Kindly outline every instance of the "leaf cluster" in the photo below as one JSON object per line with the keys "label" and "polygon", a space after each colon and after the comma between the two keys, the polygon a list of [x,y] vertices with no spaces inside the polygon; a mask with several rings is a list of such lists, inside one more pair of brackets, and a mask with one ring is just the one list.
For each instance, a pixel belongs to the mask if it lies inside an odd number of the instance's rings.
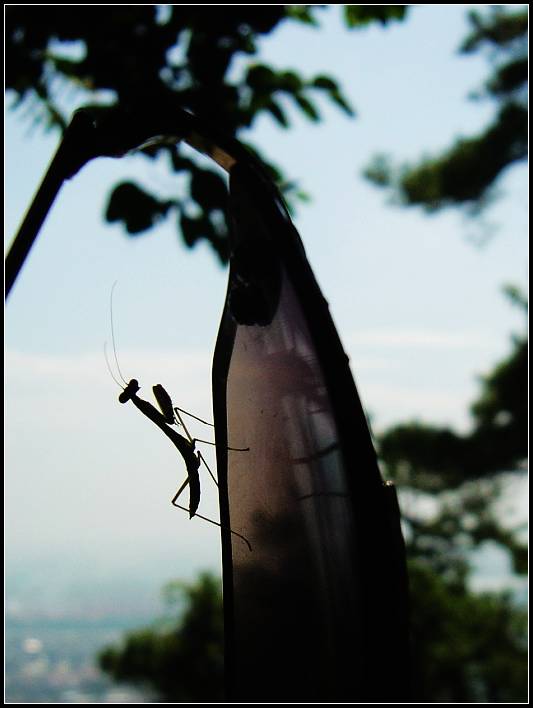
{"label": "leaf cluster", "polygon": [[[414,558],[425,558],[440,573],[462,583],[468,571],[467,552],[489,540],[508,550],[516,573],[527,573],[527,550],[517,536],[518,528],[503,527],[493,506],[500,493],[502,481],[510,473],[520,474],[524,472],[528,451],[528,413],[527,409],[528,353],[527,339],[514,337],[511,354],[481,380],[481,394],[471,407],[473,425],[469,433],[461,434],[450,428],[415,422],[397,425],[386,431],[379,439],[379,450],[387,474],[395,480],[401,490],[408,491],[412,499],[422,500],[421,504],[405,504],[404,519],[407,527],[409,553]],[[431,513],[419,511],[425,500],[430,502],[435,510]]]}
{"label": "leaf cluster", "polygon": [[462,44],[460,51],[465,54],[481,51],[487,47],[491,50],[492,73],[481,92],[472,95],[476,98],[491,98],[497,106],[497,112],[491,123],[477,135],[456,140],[449,148],[437,155],[424,158],[417,163],[397,167],[387,155],[376,155],[364,171],[365,177],[377,186],[391,189],[397,201],[405,205],[419,205],[431,212],[450,206],[466,206],[474,216],[491,200],[492,187],[504,170],[512,164],[526,159],[528,148],[528,118],[527,95],[528,69],[527,46],[528,16],[526,9],[511,10],[494,7],[488,10],[486,16],[474,11],[468,16],[473,30]]}
{"label": "leaf cluster", "polygon": [[[513,337],[511,354],[481,379],[481,393],[471,406],[473,424],[469,433],[461,434],[450,428],[415,422],[393,426],[379,438],[379,451],[386,475],[395,479],[399,489],[408,558],[411,610],[413,689],[417,702],[523,702],[527,700],[527,614],[508,593],[475,593],[469,590],[470,553],[482,544],[489,542],[506,550],[515,573],[525,575],[528,571],[528,551],[519,522],[502,518],[496,507],[505,480],[524,473],[528,447],[527,398],[528,368],[527,343],[524,337]],[[528,308],[524,296],[515,288],[507,287],[505,292],[519,307]]]}
{"label": "leaf cluster", "polygon": [[527,701],[527,613],[516,606],[507,594],[473,594],[460,587],[452,585],[431,567],[419,559],[408,564],[413,610],[411,615],[413,682],[414,700],[420,703],[523,702]]}
{"label": "leaf cluster", "polygon": [[[6,7],[6,59],[5,86],[14,98],[13,106],[44,127],[64,129],[72,108],[87,104],[111,109],[118,105],[126,109],[140,107],[157,115],[179,106],[207,119],[229,136],[239,136],[265,114],[283,128],[290,127],[290,114],[295,111],[314,123],[321,120],[319,101],[327,100],[350,118],[355,113],[334,77],[322,73],[308,79],[290,68],[276,68],[257,61],[261,40],[287,23],[302,23],[318,30],[323,6],[245,5],[208,6],[188,5],[66,5],[11,5]],[[222,196],[222,178],[171,146],[158,145],[143,152],[150,159],[167,156],[165,170],[185,176],[185,188],[163,199],[146,187],[128,181],[113,188],[105,214],[109,221],[123,223],[128,234],[140,235],[166,219],[174,219],[188,247],[207,239],[222,262],[228,258],[225,200]],[[405,6],[345,6],[345,22],[350,27],[404,18]],[[289,200],[307,196],[293,182],[286,179],[277,167],[268,164],[271,174],[277,177]]]}

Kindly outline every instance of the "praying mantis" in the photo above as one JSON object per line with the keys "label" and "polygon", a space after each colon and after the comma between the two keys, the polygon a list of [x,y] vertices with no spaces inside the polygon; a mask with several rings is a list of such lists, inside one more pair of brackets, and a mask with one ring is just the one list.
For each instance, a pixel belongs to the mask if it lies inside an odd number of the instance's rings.
{"label": "praying mantis", "polygon": [[[107,356],[106,345],[104,345],[104,353],[107,366],[112,378],[123,391],[119,396],[119,402],[123,404],[131,401],[135,407],[156,425],[172,442],[184,460],[187,472],[187,477],[171,500],[172,505],[188,513],[191,520],[194,516],[220,527],[220,523],[197,513],[201,495],[199,469],[202,462],[218,487],[216,478],[204,458],[201,452],[196,450],[196,442],[200,442],[214,445],[212,442],[191,437],[181,414],[185,414],[208,426],[214,427],[214,425],[183,409],[173,405],[171,397],[161,384],[154,385],[152,389],[160,410],[149,402],[139,397],[137,393],[140,389],[137,379],[132,379],[128,382],[123,376],[120,367],[116,350],[113,319],[113,293],[116,283],[112,287],[110,303],[111,321],[111,329],[114,357],[118,373],[124,385],[114,375]],[[180,505],[177,500],[188,485],[190,491],[189,508]],[[251,545],[245,537],[229,528],[231,533],[242,539],[251,551]],[[172,425],[181,426],[185,433],[186,437],[174,430]],[[250,448],[227,448],[235,451],[246,452]]]}

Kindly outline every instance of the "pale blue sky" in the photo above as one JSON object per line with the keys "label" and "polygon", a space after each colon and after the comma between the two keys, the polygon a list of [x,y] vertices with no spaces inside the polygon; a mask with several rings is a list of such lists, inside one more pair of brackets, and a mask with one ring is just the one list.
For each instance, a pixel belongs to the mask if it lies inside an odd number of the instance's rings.
{"label": "pale blue sky", "polygon": [[[121,406],[103,359],[103,342],[109,339],[109,294],[116,279],[115,319],[121,367],[126,377],[138,377],[148,398],[151,384],[163,383],[179,406],[210,416],[210,365],[227,279],[206,245],[187,252],[170,223],[139,239],[129,241],[118,226],[105,225],[102,217],[108,188],[120,179],[133,179],[169,194],[175,186],[169,173],[139,156],[120,160],[100,159],[89,165],[62,190],[13,292],[6,311],[6,573],[34,566],[31,575],[46,584],[53,559],[60,559],[65,588],[92,574],[94,584],[106,588],[113,578],[142,580],[147,593],[156,593],[164,579],[192,575],[202,567],[219,567],[219,531],[172,508],[168,502],[185,474],[171,446],[135,409]],[[461,57],[455,52],[467,30],[465,5],[414,6],[406,23],[354,32],[342,28],[336,5],[323,12],[323,30],[287,25],[262,42],[261,60],[282,67],[293,67],[308,76],[328,72],[337,78],[359,116],[353,121],[321,100],[324,122],[311,125],[289,107],[292,129],[284,132],[265,116],[246,137],[314,197],[312,203],[299,207],[295,222],[348,354],[364,406],[372,416],[376,430],[412,417],[467,428],[466,406],[480,391],[476,378],[508,352],[510,333],[525,329],[524,317],[500,295],[503,283],[527,284],[527,173],[524,165],[509,170],[500,182],[502,197],[484,217],[496,233],[482,249],[472,244],[482,230],[454,211],[430,217],[415,209],[390,208],[384,195],[359,176],[375,152],[390,152],[398,160],[410,160],[447,146],[455,137],[480,130],[494,112],[491,104],[466,101],[466,96],[486,79],[489,64],[480,57]],[[10,112],[6,118],[6,237],[9,244],[57,146],[58,137],[33,133]],[[216,496],[204,480],[203,513],[216,516]],[[97,601],[85,590],[99,608],[115,603],[113,592]],[[25,604],[21,588],[13,596],[15,611]]]}

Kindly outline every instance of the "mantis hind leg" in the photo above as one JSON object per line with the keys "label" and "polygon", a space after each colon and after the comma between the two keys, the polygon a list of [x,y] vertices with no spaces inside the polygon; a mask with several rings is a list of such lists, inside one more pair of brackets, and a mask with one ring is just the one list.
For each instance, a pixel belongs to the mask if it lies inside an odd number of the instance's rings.
{"label": "mantis hind leg", "polygon": [[[204,521],[208,522],[221,528],[226,529],[226,527],[218,522],[209,518],[199,514],[195,514],[196,517]],[[234,531],[230,528],[229,530],[230,532],[244,541],[248,547],[251,552],[252,550],[251,545],[247,539],[242,535]],[[189,513],[189,509],[174,502],[180,492],[179,491],[172,501],[172,504],[177,508]]]}
{"label": "mantis hind leg", "polygon": [[[190,499],[188,512],[191,519],[195,515],[200,501],[200,481],[198,471],[198,467],[194,468],[189,467],[189,475],[182,484],[170,502],[175,506],[179,506],[176,501],[184,490],[187,485],[190,487]],[[198,458],[198,466],[200,462],[200,458]]]}

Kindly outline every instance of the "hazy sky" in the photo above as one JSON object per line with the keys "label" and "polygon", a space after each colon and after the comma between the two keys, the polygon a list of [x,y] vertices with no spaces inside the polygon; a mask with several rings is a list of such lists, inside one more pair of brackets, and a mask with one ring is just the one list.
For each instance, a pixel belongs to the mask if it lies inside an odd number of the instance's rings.
{"label": "hazy sky", "polygon": [[[10,298],[6,313],[6,555],[8,576],[26,568],[45,596],[47,584],[61,577],[77,598],[76,578],[90,578],[103,592],[111,576],[126,584],[142,580],[156,591],[162,581],[219,565],[219,530],[172,508],[169,501],[186,474],[172,446],[135,408],[117,403],[118,390],[104,363],[103,343],[110,338],[109,295],[116,280],[114,315],[121,368],[125,376],[138,378],[148,399],[152,383],[162,383],[180,406],[210,417],[210,366],[228,276],[205,245],[185,250],[171,222],[136,240],[127,239],[120,227],[103,224],[105,197],[113,183],[128,178],[169,195],[176,185],[163,167],[138,156],[120,160],[102,159],[92,162],[62,190]],[[300,207],[294,219],[349,356],[362,400],[377,429],[414,417],[464,428],[469,425],[467,406],[480,390],[477,378],[509,351],[509,335],[526,327],[521,313],[510,306],[500,292],[504,283],[526,285],[527,184],[525,166],[510,169],[500,182],[502,197],[487,213],[484,228],[454,212],[429,217],[416,209],[391,208],[383,193],[361,179],[361,171],[376,152],[389,152],[401,162],[440,150],[458,136],[472,134],[486,124],[495,107],[465,98],[487,78],[488,64],[484,58],[459,56],[456,51],[467,30],[465,5],[413,7],[406,23],[351,32],[342,27],[336,5],[324,11],[321,31],[289,24],[262,42],[260,60],[310,76],[324,72],[335,76],[359,115],[354,121],[320,100],[324,122],[311,125],[289,107],[292,129],[284,132],[266,116],[245,136],[313,196],[312,203]],[[57,146],[57,135],[44,135],[8,112],[6,120],[6,237],[9,244]],[[203,481],[202,514],[216,516],[216,494],[208,478]],[[474,244],[486,233],[493,234],[482,248]]]}

